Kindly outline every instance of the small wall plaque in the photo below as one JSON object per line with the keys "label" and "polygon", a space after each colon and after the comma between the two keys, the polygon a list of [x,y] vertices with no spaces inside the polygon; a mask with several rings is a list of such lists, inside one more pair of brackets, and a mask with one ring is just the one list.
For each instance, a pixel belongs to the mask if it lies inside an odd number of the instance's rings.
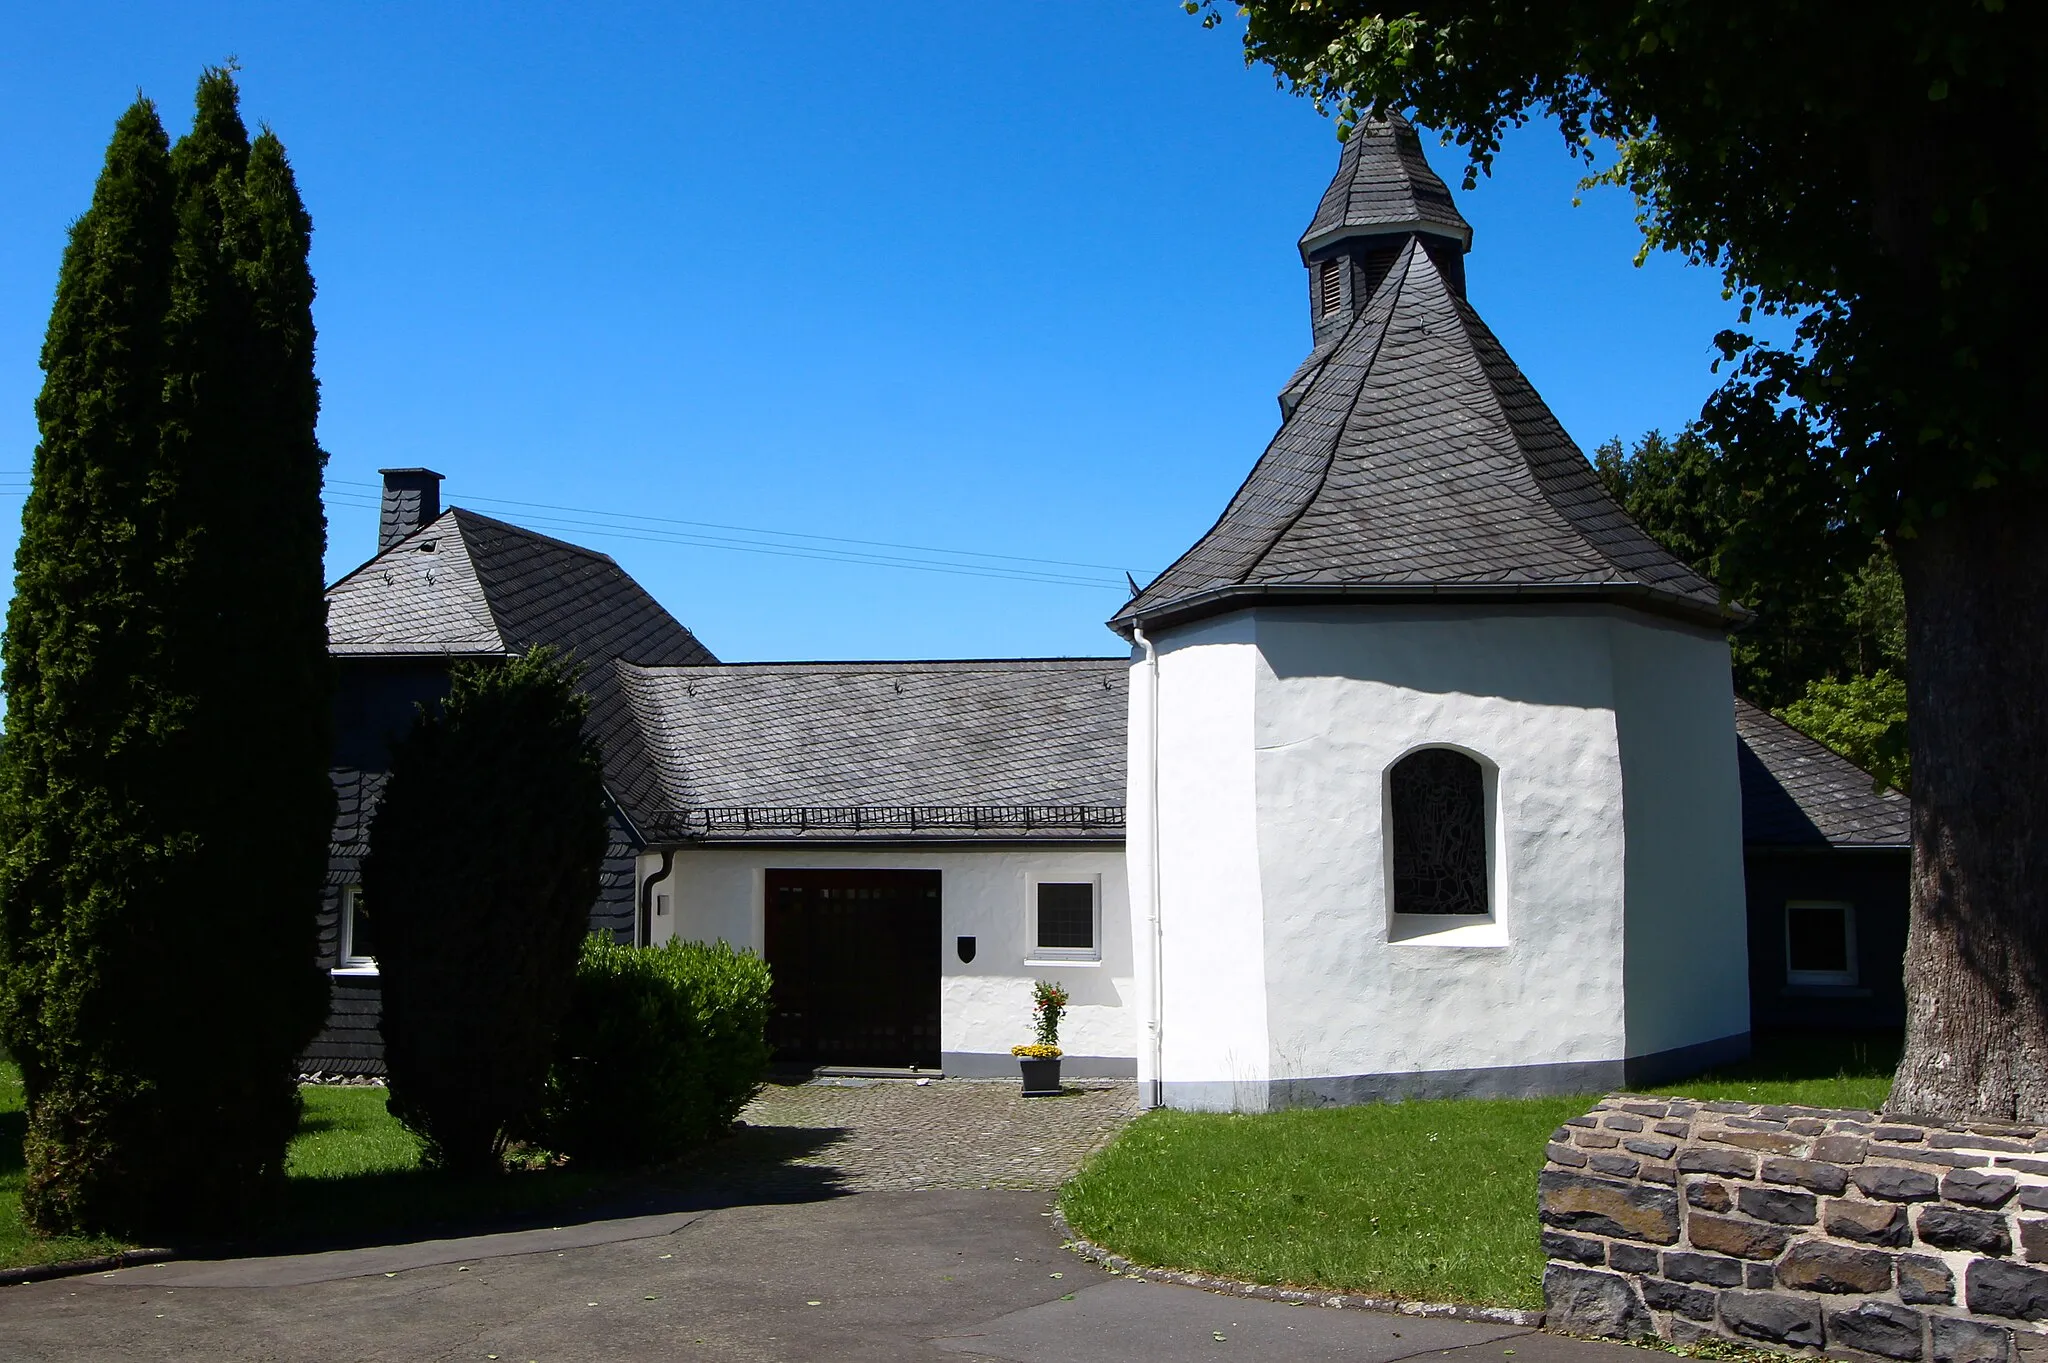
{"label": "small wall plaque", "polygon": [[963,935],[957,938],[957,949],[959,960],[964,963],[971,963],[976,957],[976,937]]}

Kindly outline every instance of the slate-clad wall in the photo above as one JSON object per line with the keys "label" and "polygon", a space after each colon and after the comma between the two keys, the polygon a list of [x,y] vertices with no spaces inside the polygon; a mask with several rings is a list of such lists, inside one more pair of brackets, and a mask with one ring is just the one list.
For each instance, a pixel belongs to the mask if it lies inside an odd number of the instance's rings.
{"label": "slate-clad wall", "polygon": [[[1788,849],[1750,847],[1745,855],[1752,1029],[1897,1028],[1904,1024],[1903,961],[1908,920],[1910,854],[1904,849],[1839,850],[1828,847]],[[1786,903],[1793,900],[1844,901],[1853,904],[1858,982],[1848,986],[1791,986],[1787,980]]]}
{"label": "slate-clad wall", "polygon": [[[342,894],[348,886],[359,884],[362,855],[366,849],[368,824],[384,774],[339,768],[330,773],[337,793],[337,815],[331,843],[327,885],[318,920],[319,967],[332,972],[329,1021],[300,1059],[301,1072],[335,1075],[375,1075],[384,1073],[383,1044],[378,1028],[381,1010],[381,981],[374,972],[339,973],[339,925]],[[589,913],[591,930],[608,933],[625,945],[633,942],[636,925],[636,849],[622,824],[614,816],[608,820],[608,847],[600,871],[600,891]]]}
{"label": "slate-clad wall", "polygon": [[1701,1103],[1612,1095],[1553,1134],[1539,1192],[1549,1327],[1579,1334],[1691,1342],[1710,1335],[1780,1348],[1920,1363],[2040,1363],[2048,1350],[2048,1263],[2048,1133],[2036,1128],[1947,1128],[1884,1122],[1869,1112],[1719,1102]]}
{"label": "slate-clad wall", "polygon": [[[384,774],[340,767],[329,773],[336,792],[336,816],[331,838],[327,881],[318,920],[318,965],[329,972],[339,966],[341,902],[345,888],[358,883],[369,821]],[[328,1024],[308,1047],[299,1064],[303,1072],[346,1075],[383,1073],[383,1047],[377,1027],[381,1006],[380,982],[374,974],[332,975]]]}
{"label": "slate-clad wall", "polygon": [[607,848],[600,870],[600,890],[591,912],[591,931],[609,933],[620,945],[633,945],[637,934],[637,871],[638,849],[618,819],[614,815],[607,820]]}

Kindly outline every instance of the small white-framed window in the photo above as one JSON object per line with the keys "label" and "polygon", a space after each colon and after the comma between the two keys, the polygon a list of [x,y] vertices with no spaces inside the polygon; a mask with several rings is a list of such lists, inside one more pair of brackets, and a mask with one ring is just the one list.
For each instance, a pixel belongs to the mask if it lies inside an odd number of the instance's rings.
{"label": "small white-framed window", "polygon": [[1101,960],[1101,887],[1100,878],[1045,878],[1032,880],[1029,887],[1029,961],[1064,962],[1092,962]]}
{"label": "small white-framed window", "polygon": [[1507,938],[1498,908],[1502,894],[1499,840],[1496,833],[1499,771],[1489,759],[1449,745],[1433,744],[1411,750],[1389,766],[1382,775],[1384,872],[1389,941],[1420,945],[1474,947],[1506,945]]}
{"label": "small white-framed window", "polygon": [[338,930],[339,934],[338,967],[336,973],[372,975],[377,973],[374,930],[371,919],[365,909],[361,886],[350,885],[342,891]]}
{"label": "small white-framed window", "polygon": [[1812,986],[1855,986],[1858,982],[1854,905],[1844,901],[1792,901],[1785,904],[1785,935],[1788,984]]}

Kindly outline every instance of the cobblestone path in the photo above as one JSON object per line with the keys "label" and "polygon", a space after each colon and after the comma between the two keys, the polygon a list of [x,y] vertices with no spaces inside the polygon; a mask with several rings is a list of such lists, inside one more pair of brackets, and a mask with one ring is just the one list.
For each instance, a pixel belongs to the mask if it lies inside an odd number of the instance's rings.
{"label": "cobblestone path", "polygon": [[776,1153],[785,1167],[816,1172],[844,1191],[947,1189],[1054,1189],[1139,1111],[1135,1084],[1127,1081],[1071,1080],[1061,1096],[1024,1099],[1015,1080],[935,1079],[921,1086],[910,1079],[821,1079],[798,1084],[771,1084],[742,1112],[742,1145]]}

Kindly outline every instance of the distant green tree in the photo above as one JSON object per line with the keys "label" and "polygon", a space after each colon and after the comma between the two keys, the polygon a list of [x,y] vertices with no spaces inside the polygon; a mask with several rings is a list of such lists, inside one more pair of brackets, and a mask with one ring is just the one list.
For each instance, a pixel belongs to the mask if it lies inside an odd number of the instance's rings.
{"label": "distant green tree", "polygon": [[1797,519],[1778,507],[1765,514],[1733,482],[1721,453],[1695,429],[1668,440],[1653,429],[1627,450],[1618,437],[1599,446],[1593,462],[1612,495],[1649,534],[1756,614],[1730,641],[1736,689],[1871,771],[1884,784],[1907,788],[1906,731],[1903,688],[1904,606],[1897,569],[1885,545],[1860,539],[1849,525],[1818,513]]}
{"label": "distant green tree", "polygon": [[1597,447],[1594,457],[1595,468],[1607,488],[1633,519],[1672,553],[1699,571],[1719,573],[1721,556],[1742,513],[1707,445],[1690,429],[1670,440],[1653,428],[1628,449],[1617,436]]}
{"label": "distant green tree", "polygon": [[376,916],[391,1110],[425,1141],[429,1158],[444,1167],[473,1171],[497,1168],[507,1142],[528,1130],[541,1111],[557,1034],[573,993],[578,956],[607,841],[600,750],[584,730],[587,703],[570,668],[549,649],[537,649],[509,662],[458,665],[449,696],[437,713],[425,711],[393,751],[389,774],[371,825],[362,875],[364,899]]}
{"label": "distant green tree", "polygon": [[0,754],[0,1027],[24,1074],[28,1105],[24,1215],[38,1228],[185,1233],[241,1221],[281,1187],[284,1151],[299,1112],[291,1064],[319,1022],[325,994],[314,966],[314,931],[333,799],[325,776],[329,692],[320,565],[323,543],[305,215],[274,137],[251,154],[228,71],[205,73],[193,130],[172,152],[152,105],[138,101],[119,122],[91,208],[72,228],[45,345],[36,452],[3,648],[8,730]]}
{"label": "distant green tree", "polygon": [[1819,679],[1809,684],[1804,695],[1778,712],[1786,721],[1839,752],[1871,773],[1877,783],[1903,790],[1910,790],[1905,683],[1886,668],[1869,675]]}

